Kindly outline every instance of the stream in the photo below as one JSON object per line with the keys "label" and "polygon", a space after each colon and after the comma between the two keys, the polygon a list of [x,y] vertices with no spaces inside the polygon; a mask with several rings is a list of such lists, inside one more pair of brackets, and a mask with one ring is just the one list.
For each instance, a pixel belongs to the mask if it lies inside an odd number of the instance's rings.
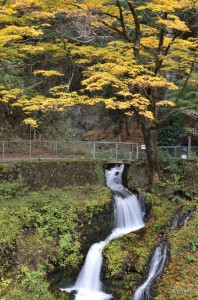
{"label": "stream", "polygon": [[150,267],[147,279],[146,280],[136,291],[134,295],[133,300],[147,300],[151,299],[150,294],[150,287],[154,279],[161,274],[164,268],[165,263],[167,258],[167,243],[164,244],[162,243],[158,245],[155,250],[151,260]]}
{"label": "stream", "polygon": [[[141,286],[137,288],[137,289],[134,294],[133,299],[134,300],[148,300],[152,299],[152,297],[150,293],[150,289],[153,282],[158,276],[160,276],[164,269],[165,264],[167,259],[167,255],[168,243],[166,242],[161,242],[156,248],[152,256],[147,277],[147,278]],[[177,211],[170,227],[174,228],[178,227],[180,218],[180,216],[178,212]],[[183,222],[183,226],[187,226],[187,222],[190,217],[192,213],[191,211],[184,219]]]}
{"label": "stream", "polygon": [[[73,291],[75,292],[75,300],[106,300],[113,299],[112,295],[105,292],[101,278],[101,274],[103,259],[102,253],[103,249],[107,243],[116,238],[137,230],[145,226],[143,219],[145,213],[141,208],[141,206],[136,196],[123,186],[122,182],[122,178],[124,167],[124,165],[118,165],[106,171],[106,183],[113,193],[114,205],[114,228],[109,236],[103,241],[93,244],[88,251],[84,264],[80,272],[74,285],[60,289],[69,293]],[[168,243],[166,241],[162,241],[155,249],[153,254],[151,260],[147,277],[141,286],[138,287],[133,296],[132,300],[148,300],[153,298],[150,294],[150,289],[153,282],[163,271],[167,258]],[[173,228],[178,227],[180,217],[177,211],[170,227]],[[192,213],[191,211],[183,221],[183,226],[186,226],[188,220]]]}
{"label": "stream", "polygon": [[75,283],[73,286],[60,289],[63,291],[69,292],[76,291],[75,300],[104,300],[113,299],[113,295],[105,293],[101,279],[101,273],[103,258],[102,253],[103,249],[107,243],[116,238],[124,235],[128,233],[139,229],[144,227],[143,214],[141,210],[140,204],[136,196],[137,195],[132,194],[129,190],[122,185],[122,176],[124,168],[124,164],[119,166],[116,166],[106,171],[106,181],[107,185],[111,190],[113,194],[114,202],[114,228],[112,232],[105,240],[98,243],[93,244],[88,251],[84,265],[81,270]]}

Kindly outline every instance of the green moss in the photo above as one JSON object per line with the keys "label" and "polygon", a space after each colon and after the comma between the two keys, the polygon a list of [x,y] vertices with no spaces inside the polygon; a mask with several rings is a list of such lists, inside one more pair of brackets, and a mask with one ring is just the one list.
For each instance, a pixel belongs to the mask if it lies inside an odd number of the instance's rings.
{"label": "green moss", "polygon": [[[55,296],[49,289],[50,283],[48,280],[52,272],[59,272],[58,281],[64,272],[66,280],[73,280],[82,264],[85,253],[90,245],[98,239],[103,239],[106,235],[106,231],[110,231],[110,220],[109,216],[111,211],[111,194],[108,188],[98,186],[86,185],[83,187],[67,187],[64,189],[44,189],[41,191],[31,191],[12,196],[13,188],[19,188],[18,183],[7,183],[1,195],[0,204],[2,208],[0,212],[0,250],[1,262],[0,271],[3,276],[3,280],[0,284],[0,297],[7,300],[14,299],[27,299],[28,295],[34,300],[39,299],[67,299],[66,295],[59,295]],[[36,294],[41,295],[42,293],[47,295],[43,298],[39,295],[36,299]],[[9,197],[7,197],[7,191],[9,191]]]}
{"label": "green moss", "polygon": [[22,196],[26,194],[28,191],[28,187],[25,185],[18,182],[6,182],[4,183],[0,183],[0,199],[12,199],[14,197]]}
{"label": "green moss", "polygon": [[42,160],[40,161],[21,161],[14,163],[4,164],[0,170],[0,182],[3,182],[16,180],[20,182],[24,183],[33,189],[38,189],[45,185],[49,187],[62,188],[65,186],[83,186],[86,182],[90,184],[99,185],[104,184],[104,177],[103,164],[92,162],[94,161],[67,161],[63,160],[59,161],[52,161],[54,160],[46,161]]}
{"label": "green moss", "polygon": [[[30,299],[35,300],[39,299],[48,300],[55,300],[55,297],[50,293],[49,288],[49,283],[47,283],[46,278],[46,273],[40,267],[36,270],[32,270],[27,267],[22,265],[19,269],[17,275],[20,280],[17,281],[17,285],[12,279],[10,279],[5,282],[5,279],[2,283],[1,286],[7,290],[8,290],[8,292],[4,290],[3,292],[6,296],[2,299],[18,299],[23,300]],[[12,283],[12,289],[9,289],[9,288]]]}
{"label": "green moss", "polygon": [[196,211],[189,222],[187,227],[183,227],[180,229],[171,231],[168,235],[168,239],[170,244],[170,250],[171,260],[169,264],[166,268],[163,278],[159,286],[158,296],[155,298],[156,300],[169,299],[187,299],[192,300],[197,298],[197,271],[198,253],[197,249],[198,241],[198,221],[198,214]]}
{"label": "green moss", "polygon": [[5,163],[1,163],[0,161],[0,170],[2,170],[6,168],[6,164]]}
{"label": "green moss", "polygon": [[103,165],[100,163],[96,163],[95,166],[95,172],[97,176],[97,177],[102,185],[105,185],[106,181],[104,174],[104,165]]}

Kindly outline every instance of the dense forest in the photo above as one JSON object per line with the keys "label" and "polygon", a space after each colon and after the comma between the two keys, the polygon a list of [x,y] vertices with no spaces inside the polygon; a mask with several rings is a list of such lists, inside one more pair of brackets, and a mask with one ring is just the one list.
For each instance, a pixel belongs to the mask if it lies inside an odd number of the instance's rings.
{"label": "dense forest", "polygon": [[[167,243],[168,255],[163,275],[156,280],[151,290],[152,299],[160,300],[171,299],[195,299],[197,292],[193,281],[196,272],[197,254],[197,222],[196,218],[197,196],[197,152],[186,160],[163,153],[159,147],[166,146],[198,146],[197,30],[197,1],[193,0],[43,0],[0,0],[0,142],[17,140],[52,141],[97,141],[132,142],[144,145],[144,156],[124,169],[123,178],[126,184],[139,198],[144,197],[146,227],[110,242],[104,249],[103,281],[111,293],[119,300],[130,300],[136,289],[145,278],[154,248],[162,241]],[[92,243],[105,238],[112,227],[112,194],[106,186],[104,172],[110,166],[105,162],[84,161],[81,157],[81,161],[68,160],[60,162],[0,162],[0,224],[2,234],[0,238],[0,257],[1,261],[0,296],[2,300],[64,300],[73,299],[71,295],[61,292],[59,288],[71,284],[82,266],[87,252]],[[179,216],[176,228],[171,227],[175,216]],[[0,147],[0,153],[4,155],[4,148]]]}

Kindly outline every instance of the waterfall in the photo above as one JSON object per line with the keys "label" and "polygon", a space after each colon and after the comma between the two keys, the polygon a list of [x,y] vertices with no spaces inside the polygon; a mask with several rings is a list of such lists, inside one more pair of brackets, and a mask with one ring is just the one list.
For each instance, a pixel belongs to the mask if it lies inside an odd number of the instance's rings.
{"label": "waterfall", "polygon": [[[150,287],[155,278],[159,276],[162,273],[167,256],[167,248],[168,246],[167,241],[165,244],[161,243],[161,244],[157,246],[152,257],[148,276],[146,280],[135,292],[133,298],[133,300],[147,300],[151,299],[149,292],[150,291]],[[179,222],[180,216],[178,212],[177,211],[171,225],[171,228],[175,228],[178,226]],[[192,216],[192,211],[189,214],[188,213],[184,219],[183,224],[186,227],[188,219]]]}
{"label": "waterfall", "polygon": [[143,217],[139,203],[137,197],[122,185],[122,176],[124,168],[124,164],[120,166],[115,166],[110,170],[106,170],[106,182],[108,187],[112,190],[114,197],[114,219],[115,227],[112,232],[105,240],[98,243],[93,244],[90,248],[87,255],[84,265],[81,270],[74,286],[66,288],[63,288],[60,290],[69,292],[76,291],[75,300],[104,300],[113,299],[112,295],[105,293],[103,289],[103,285],[100,278],[101,276],[102,261],[103,259],[102,255],[102,251],[106,244],[111,241],[111,240],[123,235],[141,228],[144,226]]}
{"label": "waterfall", "polygon": [[[164,244],[162,243],[157,246],[152,257],[148,276],[146,280],[135,292],[133,298],[133,300],[148,300],[151,298],[149,293],[150,287],[154,279],[159,276],[162,272],[163,271],[167,256],[167,252],[168,244],[167,242]],[[180,215],[177,211],[170,227],[173,228],[178,227]]]}
{"label": "waterfall", "polygon": [[189,213],[188,213],[184,219],[184,220],[183,224],[185,228],[187,225],[187,223],[189,219],[192,215],[193,214],[193,210]]}
{"label": "waterfall", "polygon": [[179,222],[179,217],[180,217],[178,212],[176,212],[175,216],[171,225],[171,228],[174,228],[178,226]]}
{"label": "waterfall", "polygon": [[161,245],[157,246],[152,257],[151,261],[150,268],[148,276],[146,280],[136,291],[134,295],[133,300],[148,300],[150,299],[149,290],[151,284],[156,277],[162,273],[167,256],[167,244],[163,245],[164,244],[159,244]]}

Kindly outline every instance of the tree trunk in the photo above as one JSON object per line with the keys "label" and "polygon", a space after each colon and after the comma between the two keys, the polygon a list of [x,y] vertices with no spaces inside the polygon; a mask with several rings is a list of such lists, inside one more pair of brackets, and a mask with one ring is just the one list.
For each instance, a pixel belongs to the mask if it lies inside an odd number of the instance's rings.
{"label": "tree trunk", "polygon": [[146,153],[148,165],[148,177],[149,189],[152,189],[152,186],[154,182],[159,180],[160,173],[159,168],[158,160],[157,141],[157,126],[150,120],[142,116],[141,115],[140,121],[143,135],[144,141],[146,148]]}
{"label": "tree trunk", "polygon": [[128,138],[130,134],[128,124],[128,118],[129,117],[125,116],[125,120],[126,132]]}

